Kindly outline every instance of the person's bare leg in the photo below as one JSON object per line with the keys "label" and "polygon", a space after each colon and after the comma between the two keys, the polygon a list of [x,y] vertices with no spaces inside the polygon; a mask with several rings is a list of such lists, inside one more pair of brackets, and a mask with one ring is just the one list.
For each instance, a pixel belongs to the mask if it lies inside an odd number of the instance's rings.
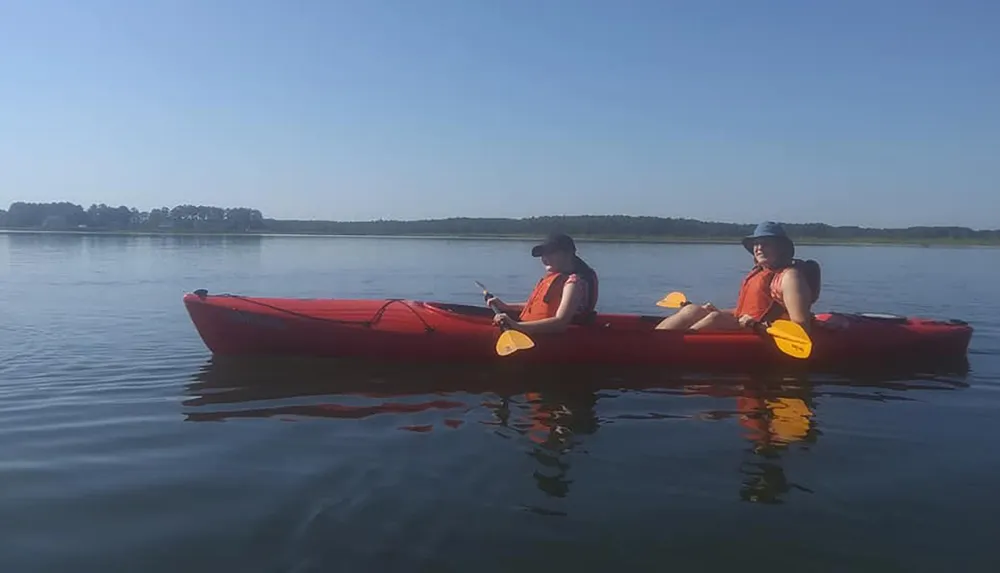
{"label": "person's bare leg", "polygon": [[731,313],[718,311],[714,311],[690,326],[690,329],[698,331],[703,330],[737,330],[742,329],[737,318]]}
{"label": "person's bare leg", "polygon": [[690,304],[680,309],[673,315],[662,320],[656,327],[656,329],[665,330],[684,330],[689,328],[694,324],[700,321],[708,316],[709,311],[699,305]]}

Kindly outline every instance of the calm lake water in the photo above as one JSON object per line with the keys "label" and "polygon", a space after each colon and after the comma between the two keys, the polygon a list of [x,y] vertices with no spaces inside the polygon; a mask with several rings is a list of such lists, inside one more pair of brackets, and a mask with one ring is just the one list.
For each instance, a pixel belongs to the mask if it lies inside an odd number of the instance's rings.
{"label": "calm lake water", "polygon": [[[818,377],[777,380],[689,375],[681,379],[623,372],[515,372],[464,367],[404,368],[374,364],[213,362],[183,310],[181,296],[192,289],[271,296],[423,298],[482,304],[474,279],[508,300],[524,299],[542,270],[525,241],[329,238],[115,237],[0,234],[0,571],[15,572],[600,571],[638,566],[639,570],[840,571],[997,571],[996,534],[1000,529],[1000,456],[991,448],[1000,430],[1000,250],[887,247],[800,247],[799,254],[822,262],[825,288],[817,309],[887,312],[969,320],[976,327],[969,358],[971,371],[890,379]],[[693,299],[731,305],[748,259],[741,247],[580,243],[581,254],[602,275],[601,310],[666,314],[652,303],[669,290],[683,290]]]}

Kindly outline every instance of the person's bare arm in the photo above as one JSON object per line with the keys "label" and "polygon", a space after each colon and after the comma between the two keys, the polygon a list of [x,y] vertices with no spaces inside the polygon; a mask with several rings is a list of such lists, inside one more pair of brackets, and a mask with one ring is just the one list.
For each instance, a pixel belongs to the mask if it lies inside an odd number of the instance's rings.
{"label": "person's bare arm", "polygon": [[791,268],[782,275],[782,281],[780,287],[785,306],[788,312],[790,320],[798,324],[808,332],[811,322],[811,292],[803,274],[797,269]]}

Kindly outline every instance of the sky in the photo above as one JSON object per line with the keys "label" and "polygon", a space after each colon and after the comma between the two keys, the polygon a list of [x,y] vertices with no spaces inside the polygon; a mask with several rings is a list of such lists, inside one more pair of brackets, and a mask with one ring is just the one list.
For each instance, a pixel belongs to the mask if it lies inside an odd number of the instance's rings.
{"label": "sky", "polygon": [[649,215],[747,223],[765,220],[875,226],[945,225],[1000,229],[1000,2],[988,0],[689,1],[649,0],[0,0],[0,209],[15,201],[67,201],[153,208],[186,203],[260,208],[267,217],[348,220],[603,214]]}

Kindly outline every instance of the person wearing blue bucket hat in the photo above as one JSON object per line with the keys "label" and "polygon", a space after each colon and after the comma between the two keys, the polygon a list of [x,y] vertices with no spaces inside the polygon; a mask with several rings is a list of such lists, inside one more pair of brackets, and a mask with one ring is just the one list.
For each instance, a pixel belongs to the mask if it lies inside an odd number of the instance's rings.
{"label": "person wearing blue bucket hat", "polygon": [[743,281],[738,295],[736,308],[729,310],[720,310],[710,303],[702,305],[688,304],[656,326],[659,330],[734,330],[746,328],[756,323],[767,324],[778,319],[792,320],[808,331],[813,318],[811,307],[819,297],[821,272],[817,261],[795,259],[795,244],[778,222],[766,221],[757,225],[753,232],[741,240],[742,246],[753,256],[753,266]]}
{"label": "person wearing blue bucket hat", "polygon": [[754,255],[754,246],[757,244],[768,244],[764,239],[773,239],[773,244],[777,245],[784,253],[778,253],[788,259],[793,259],[795,250],[794,243],[787,235],[783,227],[778,223],[771,221],[766,221],[757,225],[753,232],[742,239],[742,244],[747,251]]}

